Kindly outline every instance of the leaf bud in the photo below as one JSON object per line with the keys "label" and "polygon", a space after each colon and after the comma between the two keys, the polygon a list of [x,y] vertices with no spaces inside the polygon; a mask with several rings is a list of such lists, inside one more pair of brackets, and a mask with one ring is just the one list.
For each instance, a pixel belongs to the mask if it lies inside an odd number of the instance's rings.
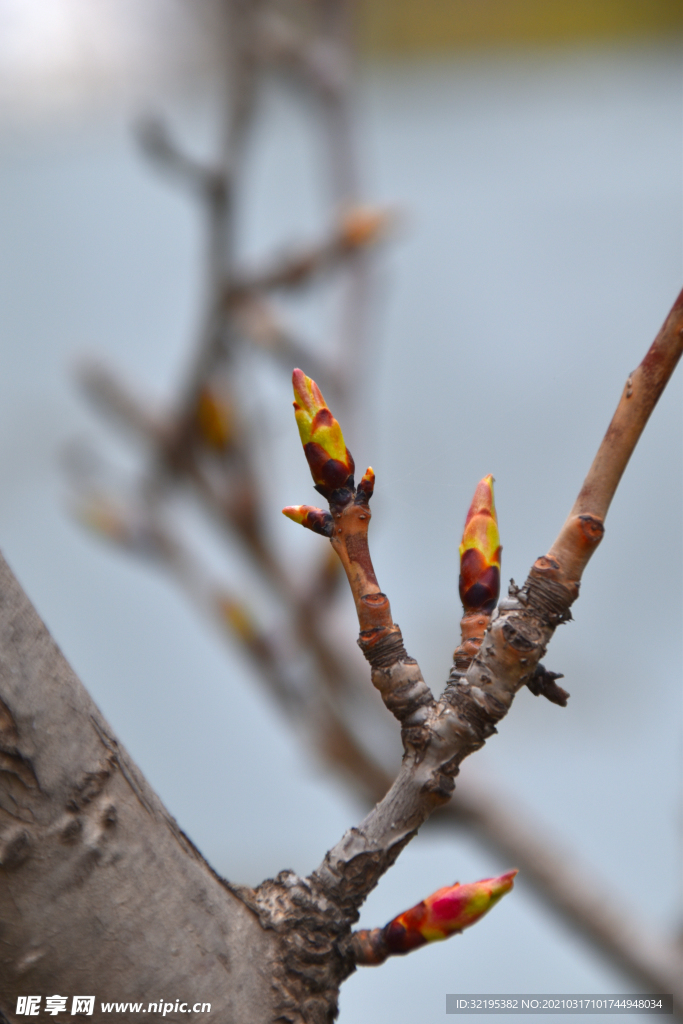
{"label": "leaf bud", "polygon": [[476,923],[508,892],[512,889],[517,870],[512,870],[500,876],[462,885],[458,884],[440,889],[415,906],[399,915],[386,925],[383,931],[383,939],[390,954],[405,953],[429,942],[442,940]]}
{"label": "leaf bud", "polygon": [[323,496],[329,499],[335,490],[345,487],[353,488],[354,461],[345,444],[340,425],[328,408],[317,384],[299,369],[293,371],[294,404],[295,416],[304,450],[316,488]]}
{"label": "leaf bud", "polygon": [[295,522],[314,532],[327,537],[331,537],[333,530],[333,517],[328,513],[318,508],[306,505],[300,505],[298,506],[288,506],[282,509],[283,514]]}
{"label": "leaf bud", "polygon": [[479,482],[467,515],[460,550],[460,569],[459,592],[466,613],[475,612],[491,613],[495,607],[500,591],[501,548],[493,492],[493,477],[489,474]]}
{"label": "leaf bud", "polygon": [[358,485],[356,492],[356,502],[361,504],[368,505],[374,491],[375,479],[375,474],[372,467],[368,467]]}

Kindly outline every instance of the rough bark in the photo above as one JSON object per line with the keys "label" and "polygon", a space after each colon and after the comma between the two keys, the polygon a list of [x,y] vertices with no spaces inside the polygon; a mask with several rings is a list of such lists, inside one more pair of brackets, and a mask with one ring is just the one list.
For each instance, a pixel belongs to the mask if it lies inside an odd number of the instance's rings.
{"label": "rough bark", "polygon": [[[275,933],[264,930],[253,912],[215,874],[151,790],[76,677],[4,561],[0,557],[0,1010],[13,1021],[18,995],[97,995],[94,1020],[101,1019],[100,1001],[171,1001],[210,1002],[213,1021],[260,1024],[273,1018],[273,961],[277,954]],[[166,1014],[166,1020],[206,1020],[206,1015],[187,1012]],[[127,1014],[128,1021],[147,1020],[147,1014]]]}

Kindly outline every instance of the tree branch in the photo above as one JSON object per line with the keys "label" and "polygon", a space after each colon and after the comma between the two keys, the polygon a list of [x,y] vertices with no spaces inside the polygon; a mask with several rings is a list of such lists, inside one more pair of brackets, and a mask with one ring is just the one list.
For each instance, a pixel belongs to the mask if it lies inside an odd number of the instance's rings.
{"label": "tree branch", "polygon": [[224,172],[220,169],[206,166],[184,153],[172,137],[166,124],[158,117],[148,117],[137,125],[137,137],[143,152],[162,170],[170,174],[197,194],[210,206],[225,204],[226,179]]}
{"label": "tree branch", "polygon": [[667,383],[676,367],[683,351],[683,290],[677,298],[659,333],[637,369],[628,377],[619,404],[568,518],[548,554],[548,560],[559,561],[566,579],[579,579],[595,547],[588,537],[598,525],[592,526],[592,520],[604,520],[622,475],[646,424]]}
{"label": "tree branch", "polygon": [[[322,864],[302,885],[309,888],[309,902],[322,901],[342,909],[348,926],[357,920],[358,909],[370,891],[435,808],[449,800],[462,759],[485,744],[509,709],[518,689],[531,678],[557,626],[570,618],[569,608],[578,595],[581,573],[605,531],[601,519],[591,511],[571,514],[549,554],[536,560],[522,589],[511,584],[510,597],[500,605],[465,676],[450,679],[440,701],[426,701],[420,710],[422,721],[404,735],[406,753],[396,780],[383,800],[327,854]],[[683,302],[679,296],[661,331],[641,365],[646,383],[636,423],[621,443],[609,444],[613,455],[604,459],[601,479],[614,480],[612,492],[653,407],[680,356],[683,343]],[[295,386],[297,417],[309,464],[318,489],[329,498],[333,521],[342,491],[334,491],[335,470],[329,468],[310,446],[326,443],[328,457],[335,454],[340,444],[323,401],[311,387]],[[386,690],[392,687],[392,672],[401,671],[401,652],[383,669]],[[328,925],[336,934],[344,933],[339,915]],[[352,588],[358,590],[363,573],[349,573]],[[344,946],[339,970],[348,969],[349,950]],[[603,441],[596,463],[606,450]],[[651,367],[663,367],[655,377]]]}
{"label": "tree branch", "polygon": [[[276,968],[281,1003],[292,1020],[327,1020],[338,981],[353,969],[354,957],[346,939],[359,902],[432,810],[448,800],[461,758],[483,744],[523,683],[541,690],[537,662],[557,623],[567,618],[584,565],[601,536],[601,523],[634,443],[666,380],[662,365],[672,363],[672,344],[656,349],[640,377],[635,372],[623,400],[639,397],[617,414],[599,454],[583,489],[603,497],[585,509],[576,504],[551,552],[536,563],[524,587],[513,592],[486,633],[483,646],[465,677],[454,674],[440,701],[435,701],[414,661],[406,656],[400,633],[374,575],[367,545],[367,522],[355,497],[342,511],[337,547],[352,584],[373,681],[402,725],[406,756],[400,775],[385,799],[308,881],[286,873],[255,891],[240,890],[240,895],[268,927],[285,936],[289,950],[286,968]],[[248,545],[255,566],[278,581],[284,599],[292,598],[291,588],[263,537],[258,520],[258,500],[253,491],[247,504],[226,500],[227,491],[205,469],[205,451],[198,453],[196,416],[201,395],[217,366],[233,356],[242,302],[260,290],[297,286],[339,262],[348,270],[347,333],[355,339],[360,332],[349,330],[363,289],[363,262],[345,257],[363,247],[337,239],[290,260],[276,261],[262,273],[240,278],[233,252],[232,210],[235,173],[252,108],[259,46],[254,17],[264,5],[236,1],[228,5],[233,18],[231,76],[233,85],[221,155],[221,188],[207,188],[207,169],[194,165],[167,139],[157,139],[157,156],[206,195],[209,224],[207,309],[200,344],[169,429],[119,406],[141,434],[154,432],[152,487],[171,478],[192,480],[208,509]],[[328,130],[335,198],[345,205],[355,192],[355,173],[350,156],[348,128],[348,4],[342,0],[318,0],[315,13],[322,26],[316,45],[296,34],[294,59],[319,93]],[[326,663],[318,604],[295,599],[295,617],[302,650],[312,646],[326,689],[347,675],[338,660]],[[357,753],[351,732],[334,708],[328,727],[335,738],[338,763],[353,764]],[[380,769],[375,773],[362,768],[368,789],[378,793],[387,777]],[[257,650],[246,647],[267,678],[270,670]],[[332,69],[332,78],[322,81],[315,68]]]}

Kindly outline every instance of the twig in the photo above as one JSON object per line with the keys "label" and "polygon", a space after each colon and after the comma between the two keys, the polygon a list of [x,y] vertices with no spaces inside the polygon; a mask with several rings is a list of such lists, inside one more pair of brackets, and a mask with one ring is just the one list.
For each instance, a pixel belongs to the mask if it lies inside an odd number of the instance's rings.
{"label": "twig", "polygon": [[337,390],[336,377],[333,370],[313,351],[293,334],[289,327],[285,327],[270,303],[265,298],[249,292],[240,301],[235,303],[232,313],[238,328],[254,345],[277,358],[283,367],[289,371],[292,365],[304,364],[311,367],[312,372]]}
{"label": "twig", "polygon": [[173,175],[210,205],[216,205],[225,201],[224,193],[226,185],[225,176],[221,170],[203,165],[182,151],[171,135],[167,126],[159,117],[150,116],[137,125],[137,137],[143,152],[163,170]]}
{"label": "twig", "polygon": [[386,792],[391,780],[387,774],[361,746],[346,725],[330,694],[310,680],[298,679],[296,683],[287,667],[288,659],[285,652],[259,624],[256,617],[240,596],[215,581],[196,555],[171,532],[168,526],[155,520],[147,531],[156,539],[155,552],[163,564],[202,612],[214,621],[244,652],[253,664],[257,675],[285,714],[295,725],[302,738],[312,745],[322,762],[335,764],[345,776],[352,776],[361,799],[368,800]]}
{"label": "twig", "polygon": [[270,265],[259,270],[235,272],[232,280],[226,284],[223,300],[228,307],[233,303],[242,301],[245,293],[274,291],[280,289],[289,289],[311,284],[320,275],[328,272],[344,262],[348,262],[384,237],[393,215],[389,211],[347,207],[340,216],[330,235],[317,244],[291,254],[284,254],[274,259]]}
{"label": "twig", "polygon": [[[650,383],[642,387],[639,414],[630,430],[607,432],[611,459],[602,445],[596,462],[603,467],[596,479],[607,482],[603,487],[583,488],[577,506],[591,510],[571,514],[549,554],[536,561],[523,588],[512,587],[510,599],[502,602],[487,631],[479,652],[463,678],[450,681],[438,703],[430,694],[412,660],[405,658],[399,630],[385,621],[388,605],[384,597],[382,621],[375,627],[394,638],[380,666],[371,662],[374,677],[381,676],[384,702],[400,704],[402,721],[411,723],[403,732],[405,756],[397,778],[386,797],[332,849],[307,882],[324,900],[334,900],[345,908],[347,922],[354,920],[359,906],[402,849],[437,806],[449,800],[461,760],[484,744],[509,709],[516,692],[532,675],[557,625],[569,618],[569,608],[578,595],[581,573],[605,529],[593,509],[604,513],[629,456],[663,387],[674,368],[683,348],[683,299],[679,297],[635,378]],[[357,509],[361,504],[351,491],[345,500],[310,445],[327,437],[331,447],[340,444],[327,418],[316,419],[322,406],[309,387],[311,427],[296,414],[317,488],[329,498],[332,521],[337,526],[340,503],[354,527],[359,517]],[[367,585],[371,598],[379,596],[373,574],[362,556],[347,571],[357,605],[362,636],[365,626],[362,588]],[[617,424],[628,395],[617,410]],[[364,867],[360,876],[356,865],[361,857]],[[593,468],[587,480],[596,480]]]}
{"label": "twig", "polygon": [[[337,210],[347,210],[358,194],[349,116],[351,5],[343,0],[316,0],[316,32],[310,38],[284,21],[271,20],[263,33],[264,2],[225,1],[230,18],[228,76],[230,85],[220,155],[216,168],[204,167],[183,153],[160,122],[147,127],[146,151],[202,198],[208,222],[206,307],[198,345],[173,416],[165,421],[150,415],[99,371],[90,374],[89,391],[148,442],[157,454],[144,490],[148,494],[189,479],[210,515],[247,545],[254,566],[269,579],[292,609],[299,649],[314,651],[321,687],[308,689],[305,707],[283,668],[282,654],[257,627],[235,629],[242,613],[236,597],[203,586],[213,613],[220,602],[234,633],[283,710],[315,740],[324,759],[348,776],[365,799],[378,800],[386,791],[390,777],[363,748],[335,704],[334,694],[354,685],[347,669],[327,641],[321,617],[335,576],[325,558],[308,594],[297,593],[265,538],[248,444],[236,442],[221,455],[224,478],[209,470],[196,423],[199,400],[214,372],[234,357],[237,334],[259,334],[243,322],[245,310],[262,310],[265,291],[299,286],[334,268],[348,275],[342,311],[342,361],[336,371],[328,368],[346,404],[352,369],[364,344],[359,322],[364,317],[368,282],[362,219],[340,221],[332,235],[306,252],[272,261],[262,271],[242,272],[235,255],[233,213],[243,145],[252,116],[263,57],[285,59],[318,98],[327,135],[332,200]],[[367,521],[357,499],[341,510],[337,546],[354,588],[364,648],[372,666],[373,681],[402,724],[407,757],[398,779],[378,808],[332,852],[314,878],[314,885],[339,895],[347,909],[357,904],[360,890],[352,880],[353,865],[366,860],[365,890],[396,857],[422,819],[448,799],[461,757],[481,745],[524,681],[539,688],[533,662],[567,608],[583,567],[601,532],[598,528],[639,433],[674,364],[676,327],[666,329],[628,385],[620,407],[572,513],[546,560],[539,560],[524,588],[516,593],[487,633],[481,658],[464,679],[454,679],[439,702],[434,699],[414,662],[405,655],[400,634],[374,576],[367,546]],[[613,931],[597,922],[585,900],[573,898],[569,887],[532,868],[529,873],[545,893],[596,942],[607,944],[628,969],[628,952]],[[443,815],[466,817],[495,845],[509,844],[532,864],[540,849],[522,843],[494,798],[474,810],[458,796]],[[296,341],[276,326],[266,345],[278,356],[300,350]],[[630,955],[635,976],[647,977],[648,947],[633,941]],[[229,470],[239,479],[239,494],[228,493]],[[177,575],[190,578],[176,547]],[[516,649],[531,642],[532,657]]]}
{"label": "twig", "polygon": [[269,10],[261,17],[258,29],[258,46],[263,59],[272,65],[280,65],[296,75],[308,88],[326,97],[336,97],[348,90],[348,72],[346,51],[320,34],[306,33],[277,11]]}
{"label": "twig", "polygon": [[579,578],[594,548],[591,536],[606,515],[622,475],[651,413],[679,361],[683,348],[683,290],[679,295],[655,340],[637,369],[628,377],[619,404],[568,518],[547,557],[563,566],[564,578]]}
{"label": "twig", "polygon": [[156,447],[165,444],[167,428],[164,421],[150,412],[148,405],[139,398],[101,361],[83,360],[77,368],[77,379],[85,394],[97,409],[113,420],[116,425],[131,433],[137,441]]}

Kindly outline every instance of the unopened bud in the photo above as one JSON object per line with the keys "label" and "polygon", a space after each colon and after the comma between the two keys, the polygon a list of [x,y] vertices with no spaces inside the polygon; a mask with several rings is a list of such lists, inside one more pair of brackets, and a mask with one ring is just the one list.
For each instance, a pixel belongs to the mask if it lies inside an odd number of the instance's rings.
{"label": "unopened bud", "polygon": [[429,942],[442,940],[476,923],[508,892],[512,889],[517,870],[511,870],[504,875],[462,885],[458,884],[440,889],[426,899],[389,922],[383,930],[383,939],[389,954],[405,953]]}
{"label": "unopened bud", "polygon": [[282,509],[283,514],[295,522],[314,532],[322,535],[328,537],[332,536],[333,526],[333,517],[328,513],[318,508],[306,505],[301,505],[297,506],[288,506]]}
{"label": "unopened bud", "polygon": [[340,425],[328,408],[317,384],[299,369],[293,371],[294,402],[295,416],[307,461],[317,488],[328,500],[334,491],[345,486],[353,488],[354,461],[345,444]]}
{"label": "unopened bud", "polygon": [[493,492],[493,476],[487,475],[477,486],[466,520],[460,549],[460,577],[459,586],[460,596],[466,613],[478,611],[490,614],[496,605],[500,590],[501,549]]}
{"label": "unopened bud", "polygon": [[375,474],[373,468],[369,466],[358,485],[356,492],[356,502],[368,505],[374,491],[375,479]]}

